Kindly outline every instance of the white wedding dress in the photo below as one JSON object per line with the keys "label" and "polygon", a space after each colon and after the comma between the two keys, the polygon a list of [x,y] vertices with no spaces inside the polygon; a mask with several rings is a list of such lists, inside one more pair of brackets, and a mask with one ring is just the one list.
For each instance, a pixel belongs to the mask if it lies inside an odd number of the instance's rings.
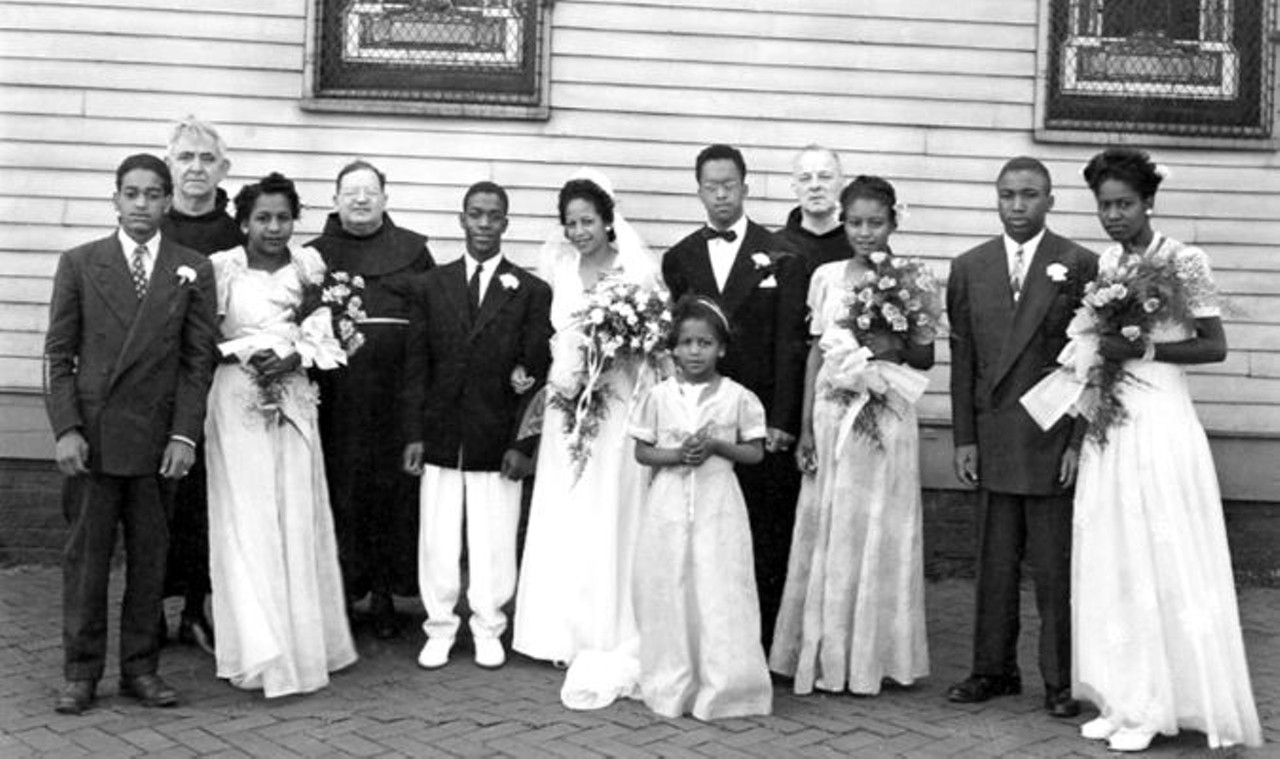
{"label": "white wedding dress", "polygon": [[[652,383],[651,371],[636,362],[625,363],[604,374],[600,381],[608,386],[607,410],[580,478],[576,479],[567,444],[564,412],[546,404],[532,501],[515,605],[513,649],[530,657],[570,665],[560,697],[568,708],[585,709],[605,707],[619,697],[638,697],[639,643],[632,598],[632,564],[648,474],[634,459],[634,447],[626,432],[630,411]],[[575,367],[577,353],[570,335],[572,313],[584,305],[586,288],[579,275],[579,253],[568,244],[548,244],[540,273],[553,286],[552,322],[557,331],[547,393],[552,393],[556,378]],[[650,289],[657,285],[658,267],[637,238],[630,242],[619,235],[616,276]]]}
{"label": "white wedding dress", "polygon": [[[257,406],[260,396],[254,380],[239,362],[218,365],[210,392],[205,426],[213,616],[215,622],[217,675],[244,689],[262,689],[267,698],[314,691],[328,684],[329,673],[352,664],[357,658],[348,624],[316,417],[317,392],[302,370],[286,377],[279,421],[269,420]],[[243,248],[213,254],[222,340],[244,337],[281,321],[300,300],[303,280],[325,270],[318,253],[309,248],[290,250],[294,261],[272,273],[248,268]]]}
{"label": "white wedding dress", "polygon": [[[1134,379],[1121,384],[1121,400],[1130,418],[1109,430],[1105,447],[1089,439],[1083,448],[1075,496],[1072,567],[1073,693],[1094,703],[1112,725],[1173,735],[1184,727],[1204,732],[1211,748],[1235,744],[1260,745],[1262,740],[1239,623],[1236,595],[1217,479],[1209,445],[1190,398],[1184,369],[1176,364],[1132,359],[1124,365]],[[1158,235],[1144,256],[1174,256],[1194,292],[1212,292],[1208,262],[1204,252]],[[1187,324],[1160,324],[1152,336],[1156,343],[1182,341],[1193,336]],[[1192,315],[1200,319],[1220,315],[1212,298],[1191,298]],[[1106,251],[1099,262],[1102,272],[1117,267],[1119,247]]]}

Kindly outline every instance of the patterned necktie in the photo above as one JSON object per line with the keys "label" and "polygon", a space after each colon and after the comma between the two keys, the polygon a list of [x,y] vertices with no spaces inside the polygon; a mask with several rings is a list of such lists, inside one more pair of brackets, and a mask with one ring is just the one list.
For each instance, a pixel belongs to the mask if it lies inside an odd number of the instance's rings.
{"label": "patterned necktie", "polygon": [[148,280],[145,263],[148,251],[145,246],[139,245],[135,250],[132,257],[131,270],[131,274],[136,294],[139,300],[144,299],[147,292]]}
{"label": "patterned necktie", "polygon": [[480,290],[481,276],[483,269],[483,263],[478,263],[468,283],[469,302],[472,318],[476,315],[479,309],[480,303]]}
{"label": "patterned necktie", "polygon": [[1017,303],[1019,299],[1024,276],[1024,250],[1021,245],[1015,250],[1013,268],[1010,277],[1010,283],[1014,302]]}

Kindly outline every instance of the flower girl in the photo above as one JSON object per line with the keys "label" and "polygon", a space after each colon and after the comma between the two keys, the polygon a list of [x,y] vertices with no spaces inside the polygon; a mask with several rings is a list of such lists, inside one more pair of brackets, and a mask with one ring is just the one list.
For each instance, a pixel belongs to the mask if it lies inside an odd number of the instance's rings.
{"label": "flower girl", "polygon": [[645,703],[657,713],[672,718],[688,713],[701,720],[766,714],[771,712],[772,687],[760,642],[760,614],[756,595],[750,532],[743,495],[733,472],[734,464],[756,464],[762,459],[766,429],[763,405],[749,390],[715,371],[729,340],[729,323],[720,308],[710,299],[685,295],[674,307],[671,345],[680,373],[654,387],[632,417],[629,433],[636,439],[636,460],[653,469],[653,480],[645,505],[634,570],[636,614],[640,632],[641,690]]}

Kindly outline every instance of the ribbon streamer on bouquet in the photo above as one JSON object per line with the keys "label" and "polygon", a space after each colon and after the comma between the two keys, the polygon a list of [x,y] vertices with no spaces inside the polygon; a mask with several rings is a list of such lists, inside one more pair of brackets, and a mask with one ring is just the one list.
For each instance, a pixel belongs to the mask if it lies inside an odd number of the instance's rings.
{"label": "ribbon streamer on bouquet", "polygon": [[873,396],[898,395],[907,405],[914,405],[922,396],[928,384],[927,375],[896,363],[874,360],[874,354],[859,342],[849,329],[834,327],[825,331],[820,340],[823,357],[822,382],[832,388],[857,393],[856,397],[846,408],[840,422],[835,451],[842,451],[852,432],[858,415]]}
{"label": "ribbon streamer on bouquet", "polygon": [[1098,400],[1096,391],[1089,387],[1089,376],[1093,368],[1103,362],[1098,352],[1099,338],[1091,312],[1085,307],[1081,307],[1068,327],[1067,334],[1070,340],[1057,357],[1060,366],[1021,396],[1020,401],[1031,417],[1046,432],[1064,415],[1081,416],[1092,421]]}
{"label": "ribbon streamer on bouquet", "polygon": [[264,350],[271,350],[279,357],[283,358],[295,353],[299,355],[305,368],[314,366],[326,371],[346,364],[347,357],[332,329],[332,314],[327,306],[315,310],[300,324],[285,320],[254,330],[243,336],[219,344],[219,350],[225,356],[234,355],[243,363],[247,363],[252,355]]}

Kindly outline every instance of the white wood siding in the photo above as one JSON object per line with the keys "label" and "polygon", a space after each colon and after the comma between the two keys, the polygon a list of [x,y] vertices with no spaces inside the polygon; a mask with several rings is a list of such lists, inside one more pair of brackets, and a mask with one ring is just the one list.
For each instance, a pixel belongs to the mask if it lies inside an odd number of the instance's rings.
{"label": "white wood siding", "polygon": [[[774,227],[792,207],[787,172],[796,148],[817,141],[841,151],[848,174],[875,173],[890,177],[911,209],[894,241],[898,250],[927,257],[944,277],[948,259],[997,231],[992,180],[1003,160],[1018,153],[1040,156],[1055,174],[1057,203],[1050,226],[1099,251],[1106,245],[1078,169],[1094,150],[1085,146],[1033,142],[1038,2],[897,0],[557,0],[552,14],[552,117],[547,123],[305,112],[300,109],[307,0],[53,0],[0,2],[0,388],[39,388],[39,354],[57,251],[107,233],[114,221],[109,203],[114,165],[129,151],[163,151],[170,123],[190,112],[219,125],[233,151],[229,191],[275,169],[298,179],[307,206],[296,236],[303,241],[317,231],[330,205],[332,177],[343,162],[360,155],[384,167],[390,178],[390,209],[400,223],[431,235],[438,258],[457,256],[460,236],[454,214],[463,188],[477,179],[494,179],[510,188],[514,207],[507,252],[526,264],[555,225],[554,192],[575,167],[594,164],[614,178],[625,212],[658,252],[685,234],[701,217],[691,167],[696,151],[709,142],[730,142],[744,150],[750,167],[750,216]],[[1280,419],[1280,163],[1275,152],[1159,148],[1153,154],[1173,172],[1157,203],[1159,229],[1209,251],[1231,305],[1227,330],[1232,352],[1225,364],[1193,370],[1192,384],[1203,421],[1216,435],[1278,437]],[[940,343],[941,362],[920,413],[927,420],[947,419],[945,345]]]}

